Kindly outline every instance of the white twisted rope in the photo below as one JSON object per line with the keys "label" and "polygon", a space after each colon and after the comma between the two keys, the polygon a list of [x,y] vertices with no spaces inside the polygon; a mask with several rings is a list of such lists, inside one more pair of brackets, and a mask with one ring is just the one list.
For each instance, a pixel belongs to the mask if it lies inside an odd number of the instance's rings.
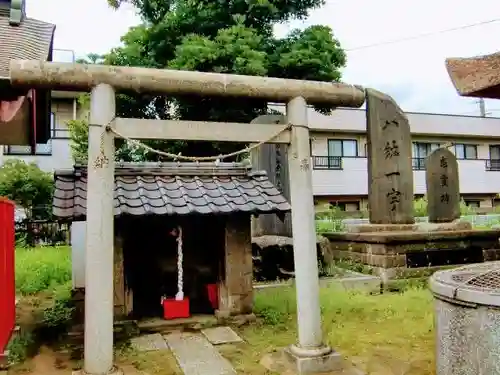
{"label": "white twisted rope", "polygon": [[182,232],[182,228],[180,225],[178,228],[178,234],[176,239],[177,243],[177,253],[178,251],[177,258],[178,280],[178,291],[175,297],[175,299],[179,301],[184,299],[183,284],[183,249]]}
{"label": "white twisted rope", "polygon": [[123,135],[111,127],[112,120],[109,124],[105,126],[105,130],[113,133],[116,137],[121,138],[134,145],[145,150],[175,161],[189,161],[193,162],[212,161],[219,162],[225,159],[247,153],[261,146],[266,143],[270,143],[272,141],[285,131],[291,129],[292,125],[290,124],[280,127],[278,131],[269,138],[260,142],[256,143],[237,151],[226,154],[215,156],[185,156],[180,154],[175,154],[155,149],[147,145],[142,142]]}

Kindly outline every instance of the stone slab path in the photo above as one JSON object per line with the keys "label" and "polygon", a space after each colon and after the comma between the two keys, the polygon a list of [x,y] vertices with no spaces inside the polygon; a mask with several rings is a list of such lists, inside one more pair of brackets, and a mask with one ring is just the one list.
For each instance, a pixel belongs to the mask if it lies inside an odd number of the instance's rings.
{"label": "stone slab path", "polygon": [[209,328],[201,330],[202,334],[206,337],[211,344],[216,345],[244,342],[230,327],[216,327],[214,328]]}
{"label": "stone slab path", "polygon": [[185,375],[236,375],[236,372],[232,366],[203,335],[185,332],[173,333],[163,336],[173,354],[176,358],[181,369]]}
{"label": "stone slab path", "polygon": [[158,333],[159,334],[154,334],[144,335],[137,337],[132,338],[130,342],[132,347],[139,351],[143,352],[147,351],[168,350],[168,347],[162,335]]}

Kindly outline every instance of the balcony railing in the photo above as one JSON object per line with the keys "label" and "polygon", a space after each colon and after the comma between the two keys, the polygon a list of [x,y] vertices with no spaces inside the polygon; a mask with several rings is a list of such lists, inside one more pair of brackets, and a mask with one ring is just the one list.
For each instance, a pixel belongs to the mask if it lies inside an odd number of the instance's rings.
{"label": "balcony railing", "polygon": [[313,156],[313,169],[340,170],[342,169],[342,157],[338,156]]}
{"label": "balcony railing", "polygon": [[413,170],[425,170],[425,162],[426,158],[412,158],[412,166]]}
{"label": "balcony railing", "polygon": [[487,171],[500,171],[500,159],[489,159],[485,160],[485,167]]}

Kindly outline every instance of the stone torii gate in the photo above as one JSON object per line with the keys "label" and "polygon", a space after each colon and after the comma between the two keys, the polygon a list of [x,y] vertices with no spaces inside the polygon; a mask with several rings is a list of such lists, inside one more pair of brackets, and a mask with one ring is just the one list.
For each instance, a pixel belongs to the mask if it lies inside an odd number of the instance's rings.
{"label": "stone torii gate", "polygon": [[[103,375],[116,371],[113,365],[113,239],[114,228],[113,211],[115,133],[133,139],[195,140],[258,143],[273,137],[272,143],[290,144],[288,160],[289,168],[292,212],[293,244],[295,264],[298,322],[298,343],[289,347],[287,352],[295,361],[299,373],[324,372],[338,366],[340,355],[323,343],[319,299],[319,286],[309,141],[307,104],[330,104],[336,106],[359,107],[364,103],[365,93],[362,88],[344,84],[222,74],[140,68],[13,60],[10,67],[12,85],[18,86],[73,91],[91,91],[91,106],[89,130],[86,266],[84,374]],[[226,97],[257,98],[270,101],[287,103],[286,110],[287,124],[257,124],[160,120],[121,118],[115,117],[115,90],[169,95],[186,94]]]}

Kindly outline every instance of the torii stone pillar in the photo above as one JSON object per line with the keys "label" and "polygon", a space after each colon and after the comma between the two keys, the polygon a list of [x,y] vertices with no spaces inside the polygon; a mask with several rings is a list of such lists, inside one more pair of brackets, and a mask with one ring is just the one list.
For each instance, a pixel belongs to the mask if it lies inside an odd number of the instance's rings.
{"label": "torii stone pillar", "polygon": [[298,344],[290,346],[286,351],[291,360],[296,364],[296,369],[299,374],[331,371],[341,366],[341,356],[323,343],[319,295],[319,274],[316,247],[316,233],[314,211],[311,162],[307,113],[307,104],[303,97],[296,97],[287,104],[287,118],[292,127],[291,132],[291,143],[288,152],[291,204],[293,244],[295,271],[297,303]]}
{"label": "torii stone pillar", "polygon": [[105,126],[111,122],[115,115],[115,91],[110,85],[100,84],[92,89],[89,128],[87,194],[87,218],[85,265],[85,324],[84,347],[84,372],[93,375],[106,375],[113,371],[113,346],[114,280],[113,276],[114,240],[114,214],[113,210],[114,186],[114,135],[105,131]]}

